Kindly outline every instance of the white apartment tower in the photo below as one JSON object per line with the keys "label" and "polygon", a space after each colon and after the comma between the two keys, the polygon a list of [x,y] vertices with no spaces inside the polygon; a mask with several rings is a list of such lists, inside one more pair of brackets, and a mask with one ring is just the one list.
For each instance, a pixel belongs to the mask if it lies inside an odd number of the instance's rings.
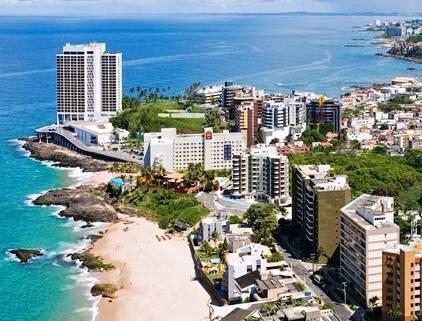
{"label": "white apartment tower", "polygon": [[400,240],[399,235],[399,228],[394,222],[394,199],[391,197],[386,197],[363,194],[345,206],[341,209],[340,264],[340,270],[343,277],[348,283],[349,289],[353,289],[361,301],[369,305],[369,300],[374,297],[382,298],[382,261],[383,251],[392,246],[399,244]]}
{"label": "white apartment tower", "polygon": [[289,170],[288,159],[286,156],[278,154],[277,149],[272,146],[268,147],[262,146],[252,148],[246,153],[235,154],[233,157],[233,165],[232,176],[234,197],[250,197],[259,200],[277,203],[285,203],[289,197]]}
{"label": "white apartment tower", "polygon": [[268,145],[275,139],[282,141],[286,140],[290,135],[293,140],[296,140],[302,133],[305,129],[305,103],[288,98],[279,99],[276,97],[272,97],[277,100],[270,100],[265,102],[262,111],[262,132],[265,144]]}
{"label": "white apartment tower", "polygon": [[57,69],[57,124],[63,124],[70,121],[92,121],[110,118],[122,109],[122,57],[121,53],[110,53],[106,52],[106,43],[91,43],[89,44],[74,45],[66,44],[63,48],[62,53],[58,54],[56,59]]}

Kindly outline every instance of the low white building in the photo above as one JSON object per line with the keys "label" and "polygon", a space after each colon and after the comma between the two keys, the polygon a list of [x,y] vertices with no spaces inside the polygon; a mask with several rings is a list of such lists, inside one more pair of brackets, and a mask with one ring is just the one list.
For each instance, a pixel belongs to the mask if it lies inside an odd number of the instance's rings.
{"label": "low white building", "polygon": [[235,133],[224,131],[221,133],[214,133],[212,128],[205,128],[203,134],[189,134],[177,135],[175,128],[162,128],[161,132],[153,133],[146,133],[144,136],[144,166],[149,167],[163,166],[166,170],[171,172],[188,168],[189,163],[195,164],[199,163],[204,165],[205,170],[218,169],[230,169],[232,166],[232,160],[233,154],[242,152],[245,147],[242,137],[242,133]]}
{"label": "low white building", "polygon": [[99,146],[101,147],[106,146],[112,143],[118,143],[124,140],[129,136],[129,132],[125,130],[113,127],[111,123],[107,121],[100,121],[96,122],[70,122],[66,124],[66,127],[70,127],[73,131],[76,138],[78,138],[81,142],[87,146]]}
{"label": "low white building", "polygon": [[262,245],[254,243],[252,243],[244,247],[240,248],[234,253],[230,253],[226,255],[226,269],[222,283],[223,287],[227,292],[228,300],[231,302],[242,300],[242,293],[236,288],[236,279],[249,273],[254,271],[265,272],[267,267],[267,263],[265,256],[271,254],[268,248]]}
{"label": "low white building", "polygon": [[211,85],[203,87],[202,87],[198,89],[196,93],[200,98],[201,103],[209,105],[217,105],[221,103],[221,101],[223,86],[221,85]]}
{"label": "low white building", "polygon": [[230,232],[230,225],[225,218],[219,217],[210,217],[203,219],[201,222],[200,228],[201,238],[202,241],[206,241],[208,242],[213,239],[213,233],[217,233],[218,237],[221,238],[225,236],[226,234]]}

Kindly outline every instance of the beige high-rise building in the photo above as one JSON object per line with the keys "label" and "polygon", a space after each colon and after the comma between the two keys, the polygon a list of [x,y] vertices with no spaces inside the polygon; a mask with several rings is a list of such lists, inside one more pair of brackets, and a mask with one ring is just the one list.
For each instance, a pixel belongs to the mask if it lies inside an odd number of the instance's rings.
{"label": "beige high-rise building", "polygon": [[234,195],[240,198],[244,197],[247,198],[249,197],[257,200],[274,202],[279,204],[284,203],[289,199],[289,168],[287,156],[279,154],[274,146],[267,147],[259,145],[249,149],[247,152],[234,154],[233,159],[232,179]]}
{"label": "beige high-rise building", "polygon": [[369,306],[369,300],[374,297],[382,298],[382,254],[384,250],[399,243],[399,228],[394,222],[394,199],[391,197],[386,197],[363,194],[345,206],[341,210],[341,217],[340,270],[342,276],[347,283],[348,290],[353,291],[355,297],[359,299],[365,304]]}
{"label": "beige high-rise building", "polygon": [[382,280],[383,284],[382,299],[382,303],[383,321],[398,321],[392,319],[389,315],[390,310],[399,307],[401,314],[399,321],[414,321],[417,312],[421,310],[422,301],[421,296],[421,276],[422,254],[422,240],[416,240],[407,245],[398,245],[384,250],[383,255],[383,269]]}
{"label": "beige high-rise building", "polygon": [[66,44],[63,48],[62,53],[57,55],[56,61],[57,67],[57,124],[63,124],[70,121],[91,121],[107,119],[113,116],[122,109],[122,57],[121,53],[107,53],[105,43],[91,43],[89,44],[74,45]]}

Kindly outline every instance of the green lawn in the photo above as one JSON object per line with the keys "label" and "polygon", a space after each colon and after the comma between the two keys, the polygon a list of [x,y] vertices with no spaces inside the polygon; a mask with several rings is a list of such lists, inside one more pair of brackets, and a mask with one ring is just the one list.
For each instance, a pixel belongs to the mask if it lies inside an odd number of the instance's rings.
{"label": "green lawn", "polygon": [[[124,110],[114,117],[111,121],[115,127],[126,129],[133,135],[137,132],[155,132],[160,131],[161,128],[167,128],[169,127],[176,128],[178,133],[184,134],[197,133],[202,133],[205,123],[205,119],[197,119],[185,118],[181,119],[175,118],[165,118],[157,116],[160,113],[164,113],[169,110],[184,110],[185,107],[181,104],[174,100],[156,100],[158,101],[124,106]],[[194,107],[194,112],[206,112],[199,107]]]}

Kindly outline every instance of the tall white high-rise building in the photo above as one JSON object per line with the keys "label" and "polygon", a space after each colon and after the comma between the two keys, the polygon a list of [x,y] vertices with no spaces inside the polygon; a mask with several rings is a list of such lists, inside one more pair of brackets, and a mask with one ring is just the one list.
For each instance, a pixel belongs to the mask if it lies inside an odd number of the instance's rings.
{"label": "tall white high-rise building", "polygon": [[110,53],[106,52],[106,43],[91,43],[89,44],[74,45],[66,44],[63,48],[63,52],[57,55],[57,123],[63,124],[69,121],[92,121],[110,118],[122,109],[122,57],[121,53]]}

